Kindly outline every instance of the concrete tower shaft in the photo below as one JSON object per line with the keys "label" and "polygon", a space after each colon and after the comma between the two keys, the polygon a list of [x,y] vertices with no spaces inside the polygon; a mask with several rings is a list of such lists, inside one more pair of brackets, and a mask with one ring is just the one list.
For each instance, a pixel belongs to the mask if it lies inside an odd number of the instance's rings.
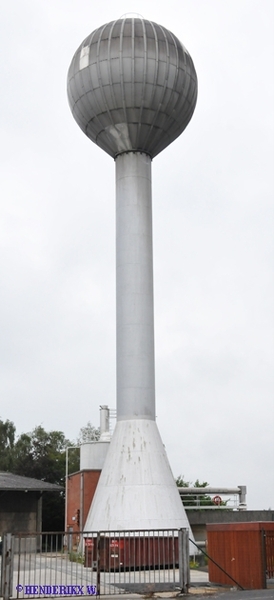
{"label": "concrete tower shaft", "polygon": [[117,346],[117,420],[133,418],[155,419],[154,337],[153,294],[152,219],[151,174],[151,160],[149,156],[143,153],[135,153],[131,152],[119,155],[116,159],[116,292],[117,304],[116,308]]}

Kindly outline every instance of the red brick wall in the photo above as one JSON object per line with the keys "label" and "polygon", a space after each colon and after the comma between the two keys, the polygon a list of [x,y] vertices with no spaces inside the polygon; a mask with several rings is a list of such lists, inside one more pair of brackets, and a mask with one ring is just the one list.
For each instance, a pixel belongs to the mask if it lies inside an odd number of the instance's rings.
{"label": "red brick wall", "polygon": [[[80,528],[77,522],[77,511],[80,510],[83,514],[83,518],[82,522],[84,527],[91,503],[96,489],[101,472],[100,470],[86,470],[71,475],[68,477],[67,488],[67,528],[72,527],[74,532],[78,532]],[[81,484],[82,486],[82,507],[81,504]],[[81,522],[81,516],[80,518],[80,524]]]}

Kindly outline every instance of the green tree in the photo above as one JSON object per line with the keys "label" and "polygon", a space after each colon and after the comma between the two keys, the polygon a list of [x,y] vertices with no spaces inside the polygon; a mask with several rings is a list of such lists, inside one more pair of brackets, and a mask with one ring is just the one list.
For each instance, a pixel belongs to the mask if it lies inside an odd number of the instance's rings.
{"label": "green tree", "polygon": [[14,449],[14,472],[23,474],[26,476],[35,478],[52,483],[61,484],[64,482],[65,470],[65,449],[67,445],[71,445],[71,442],[65,438],[63,432],[57,431],[46,432],[42,426],[36,426],[31,433],[21,435],[15,444]]}
{"label": "green tree", "polygon": [[77,439],[77,443],[80,444],[87,442],[96,441],[98,441],[100,437],[100,428],[96,428],[92,425],[90,421],[88,421],[86,426],[81,428]]}
{"label": "green tree", "polygon": [[15,431],[16,431],[14,423],[12,421],[6,420],[5,422],[0,419],[0,471],[11,471],[13,464],[13,453],[15,437]]}
{"label": "green tree", "polygon": [[188,487],[190,486],[190,482],[187,482],[184,480],[184,476],[180,475],[175,479],[177,487]]}
{"label": "green tree", "polygon": [[[63,486],[64,490],[60,492],[45,493],[43,497],[43,508],[42,521],[43,531],[62,531],[64,526],[65,485],[66,465],[66,458],[68,457],[69,474],[80,470],[79,449],[75,444],[66,438],[62,431],[52,431],[48,432],[40,425],[36,427],[29,433],[22,433],[15,442],[15,424],[8,420],[4,422],[0,420],[0,470],[7,471],[17,474],[45,481]],[[77,442],[78,446],[83,442],[99,440],[100,430],[94,427],[89,421],[86,426],[81,428]],[[71,450],[66,452],[67,447]]]}
{"label": "green tree", "polygon": [[82,427],[79,432],[75,445],[70,445],[67,457],[68,463],[68,473],[71,474],[76,472],[80,470],[80,445],[84,443],[98,441],[100,437],[100,429],[92,425],[90,421],[88,421],[86,426]]}
{"label": "green tree", "polygon": [[79,445],[77,446],[70,446],[68,450],[67,458],[68,464],[67,463],[68,473],[69,475],[78,472],[80,469],[80,449]]}
{"label": "green tree", "polygon": [[[65,488],[65,477],[66,459],[65,450],[67,446],[71,445],[70,441],[66,439],[64,433],[60,431],[54,431],[46,432],[42,426],[36,426],[31,433],[25,433],[20,436],[14,446],[14,452],[13,473],[18,474],[63,486]],[[64,513],[65,491],[60,492],[48,492],[44,494],[43,499],[42,526],[44,531],[64,530]]]}

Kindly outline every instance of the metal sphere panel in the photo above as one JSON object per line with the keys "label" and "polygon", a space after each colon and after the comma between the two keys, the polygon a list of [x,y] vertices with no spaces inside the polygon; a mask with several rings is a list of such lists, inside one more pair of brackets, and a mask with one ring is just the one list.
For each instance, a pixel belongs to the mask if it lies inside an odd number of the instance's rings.
{"label": "metal sphere panel", "polygon": [[179,40],[168,29],[149,21],[136,18],[125,18],[105,24],[87,37],[75,53],[68,72],[68,99],[74,117],[79,126],[90,139],[113,157],[122,152],[129,151],[147,152],[153,158],[179,136],[189,123],[195,108],[197,97],[197,77],[191,57]]}

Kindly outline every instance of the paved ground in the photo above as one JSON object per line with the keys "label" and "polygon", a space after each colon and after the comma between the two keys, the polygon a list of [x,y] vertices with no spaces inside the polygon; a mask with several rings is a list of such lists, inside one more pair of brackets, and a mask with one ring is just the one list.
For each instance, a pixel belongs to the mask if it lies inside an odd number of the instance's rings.
{"label": "paved ground", "polygon": [[274,600],[274,589],[262,590],[255,590],[241,591],[233,589],[225,592],[221,590],[213,594],[209,592],[203,592],[203,594],[197,594],[193,595],[192,593],[182,596],[187,599],[204,600],[210,596],[211,600],[217,599],[222,600]]}
{"label": "paved ground", "polygon": [[156,593],[152,596],[142,596],[135,594],[127,594],[111,596],[102,596],[102,600],[134,600],[143,598],[148,600],[150,598],[159,598],[162,600],[169,600],[172,598],[179,598],[183,600],[250,600],[274,600],[274,589],[262,590],[239,591],[232,588],[228,591],[224,591],[224,587],[217,590],[214,588],[203,588],[203,590],[192,588],[189,594],[178,595],[178,594],[171,593],[163,594],[165,593],[158,594]]}
{"label": "paved ground", "polygon": [[[274,579],[268,583],[273,589],[250,591],[240,591],[232,587],[230,589],[219,586],[212,587],[208,582],[208,574],[201,570],[191,570],[191,587],[188,594],[179,595],[179,572],[175,570],[160,570],[155,572],[146,571],[114,573],[101,573],[101,594],[102,600],[134,600],[158,598],[164,600],[178,597],[187,600],[274,600]],[[51,558],[40,554],[36,555],[22,556],[19,567],[18,556],[15,557],[14,566],[14,576],[13,597],[17,596],[18,600],[38,600],[37,592],[31,593],[25,587],[36,584],[49,586],[58,585],[73,586],[77,584],[83,586],[84,592],[82,597],[91,599],[91,595],[96,593],[97,574],[80,564],[67,561],[65,556],[57,555]],[[66,592],[66,600],[75,600],[76,591]],[[85,591],[88,585],[94,585],[94,591],[90,592]],[[39,598],[44,598],[45,594],[41,594]],[[53,592],[52,599],[57,597]],[[87,598],[86,593],[91,593]],[[170,593],[168,589],[174,589]]]}
{"label": "paved ground", "polygon": [[[73,595],[95,595],[98,587],[97,572],[89,568],[85,568],[82,563],[69,562],[67,555],[50,555],[33,553],[19,556],[15,554],[13,573],[13,596],[21,600],[26,599],[62,596],[68,598]],[[117,596],[121,591],[120,598],[139,593],[139,598],[161,592],[167,596],[171,589],[176,596],[180,588],[179,579],[179,569],[168,569],[113,572],[100,572],[100,590],[102,598],[109,595]],[[207,585],[208,579],[208,573],[197,570],[190,570],[191,584],[202,585]]]}

